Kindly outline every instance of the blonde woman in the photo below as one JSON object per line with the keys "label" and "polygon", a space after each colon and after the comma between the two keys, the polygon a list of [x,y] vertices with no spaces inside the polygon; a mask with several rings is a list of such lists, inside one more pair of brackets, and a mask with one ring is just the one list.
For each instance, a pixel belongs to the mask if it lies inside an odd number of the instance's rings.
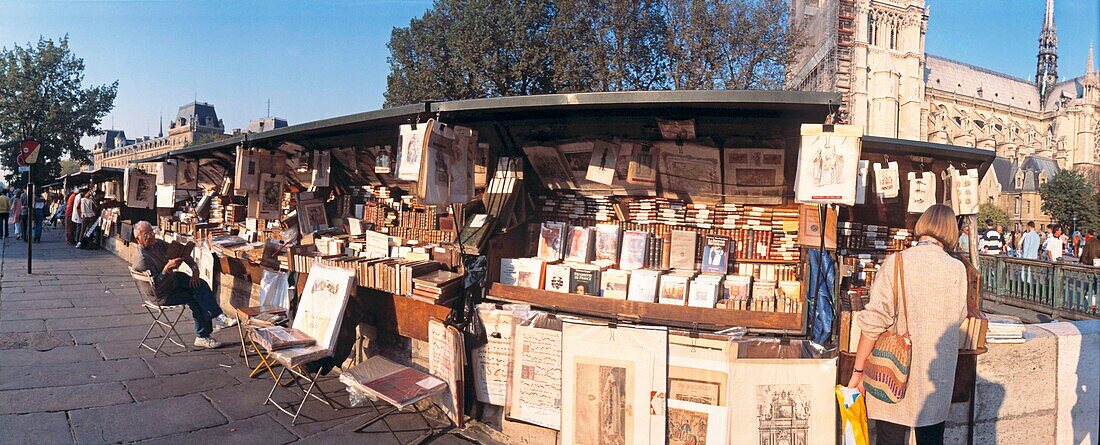
{"label": "blonde woman", "polygon": [[[849,386],[864,391],[864,367],[878,337],[889,329],[894,329],[895,320],[901,318],[899,333],[909,331],[912,343],[912,356],[906,393],[898,403],[891,404],[874,397],[867,397],[868,418],[876,420],[877,445],[907,444],[910,430],[914,430],[917,444],[943,444],[944,423],[949,411],[958,352],[959,328],[967,313],[967,275],[965,266],[948,253],[955,250],[959,235],[955,215],[949,206],[933,205],[919,219],[915,228],[918,245],[887,257],[872,286],[870,304],[857,316],[862,333]],[[901,255],[905,307],[895,307],[894,271],[895,259]]]}

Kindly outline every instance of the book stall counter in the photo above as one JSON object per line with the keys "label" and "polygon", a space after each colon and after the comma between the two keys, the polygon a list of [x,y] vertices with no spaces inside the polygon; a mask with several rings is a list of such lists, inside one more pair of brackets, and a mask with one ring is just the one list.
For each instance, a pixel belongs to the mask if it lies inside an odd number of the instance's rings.
{"label": "book stall counter", "polygon": [[563,293],[494,283],[488,292],[490,298],[514,303],[525,304],[551,311],[564,311],[612,320],[651,324],[688,329],[701,329],[709,331],[719,331],[734,327],[746,327],[756,331],[780,331],[799,332],[803,325],[803,314],[678,306]]}

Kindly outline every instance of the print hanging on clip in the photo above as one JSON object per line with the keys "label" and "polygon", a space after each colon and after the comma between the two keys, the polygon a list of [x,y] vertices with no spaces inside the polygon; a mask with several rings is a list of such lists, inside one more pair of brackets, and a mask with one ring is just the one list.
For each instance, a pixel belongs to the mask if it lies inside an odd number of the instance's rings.
{"label": "print hanging on clip", "polygon": [[884,167],[879,163],[874,163],[873,167],[875,174],[875,191],[880,200],[896,198],[900,192],[898,166],[897,162],[890,162]]}
{"label": "print hanging on clip", "polygon": [[414,181],[418,180],[420,175],[422,158],[424,147],[424,140],[430,125],[420,124],[407,124],[399,126],[400,132],[398,150],[398,162],[397,175],[399,180]]}
{"label": "print hanging on clip", "polygon": [[802,203],[836,204],[851,205],[855,204],[856,184],[858,176],[858,167],[863,131],[862,127],[850,125],[835,125],[832,132],[825,131],[826,126],[819,124],[802,124],[801,129],[802,138],[798,158],[795,186],[796,201]]}
{"label": "print hanging on clip", "polygon": [[862,205],[866,203],[866,199],[870,166],[870,161],[866,160],[860,160],[858,166],[858,174],[856,184],[856,192],[855,205]]}
{"label": "print hanging on clip", "polygon": [[909,192],[909,197],[907,209],[908,213],[922,213],[936,203],[936,181],[934,172],[908,172]]}
{"label": "print hanging on clip", "polygon": [[957,215],[970,215],[978,213],[979,200],[978,197],[978,169],[968,169],[966,170],[954,170],[953,182],[955,193],[954,195]]}

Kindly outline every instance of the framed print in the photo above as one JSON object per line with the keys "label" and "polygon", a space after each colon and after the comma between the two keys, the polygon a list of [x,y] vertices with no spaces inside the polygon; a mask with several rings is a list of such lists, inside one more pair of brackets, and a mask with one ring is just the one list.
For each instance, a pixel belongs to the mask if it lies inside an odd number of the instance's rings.
{"label": "framed print", "polygon": [[283,180],[267,173],[261,175],[259,185],[259,192],[254,201],[256,206],[255,217],[261,219],[276,219],[280,217],[282,213],[281,205],[283,194]]}
{"label": "framed print", "polygon": [[323,203],[318,200],[308,200],[299,202],[297,212],[300,226],[303,233],[309,233],[329,228],[328,221]]}
{"label": "framed print", "polygon": [[697,203],[717,203],[722,196],[721,159],[719,149],[691,143],[680,145],[670,142],[657,143],[660,160],[659,169],[661,196],[668,198],[688,198]]}

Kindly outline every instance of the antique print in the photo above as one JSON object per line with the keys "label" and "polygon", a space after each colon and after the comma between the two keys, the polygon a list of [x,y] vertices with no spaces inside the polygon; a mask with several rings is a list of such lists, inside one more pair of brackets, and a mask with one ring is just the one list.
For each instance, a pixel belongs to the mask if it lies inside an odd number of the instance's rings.
{"label": "antique print", "polygon": [[694,119],[678,120],[657,119],[658,127],[663,139],[671,141],[688,141],[696,139],[696,127]]}
{"label": "antique print", "polygon": [[784,166],[785,162],[785,151],[781,149],[743,148],[727,148],[725,152],[725,194],[734,196],[734,202],[747,202],[767,204],[781,204],[785,190]]}
{"label": "antique print", "polygon": [[529,310],[529,306],[505,305],[499,309],[493,304],[479,304],[477,309],[486,330],[488,343],[472,351],[471,364],[473,372],[475,393],[478,400],[484,403],[501,406],[506,405],[509,373],[511,369],[512,355],[512,343],[515,321],[525,318]]}
{"label": "antique print", "polygon": [[576,365],[575,416],[577,420],[574,438],[576,444],[611,445],[624,445],[633,443],[633,425],[637,409],[629,400],[628,394],[633,387],[634,371],[631,362],[620,362],[613,364],[605,364],[583,363],[584,358],[579,357]]}
{"label": "antique print", "polygon": [[129,168],[125,170],[124,183],[126,203],[128,207],[150,209],[156,204],[155,175],[145,173],[135,168]]}
{"label": "antique print", "polygon": [[669,372],[669,401],[676,400],[707,405],[727,406],[726,396],[728,376],[728,362],[726,352],[700,346],[695,338],[692,346],[677,344],[670,344]]}
{"label": "antique print", "polygon": [[[560,322],[550,323],[543,314],[529,324],[516,326],[513,339],[513,366],[508,397],[509,403],[508,417],[556,430],[561,430],[562,388],[562,376],[561,359],[562,343]],[[548,322],[539,324],[535,321],[540,319]]]}
{"label": "antique print", "polygon": [[194,190],[198,189],[198,161],[180,159],[177,164],[176,187],[182,190]]}
{"label": "antique print", "polygon": [[658,144],[660,148],[660,172],[662,195],[666,197],[675,198],[685,195],[698,203],[716,202],[722,192],[721,163],[719,149],[696,144],[685,144],[681,146],[673,143],[663,142]]}
{"label": "antique print", "polygon": [[652,185],[657,182],[657,157],[656,148],[645,146],[638,146],[631,155],[626,179],[629,184]]}
{"label": "antique print", "polygon": [[430,317],[428,324],[429,363],[428,370],[430,374],[445,381],[448,386],[448,391],[432,397],[437,404],[459,428],[463,421],[462,416],[463,403],[462,394],[463,389],[462,366],[464,360],[462,335],[454,327],[445,325],[442,321]]}
{"label": "antique print", "polygon": [[803,124],[801,145],[799,152],[795,189],[797,201],[807,203],[833,203],[847,205],[854,205],[858,164],[860,153],[860,143],[863,131],[861,127],[846,125],[836,125],[833,132],[825,132],[822,125]]}
{"label": "antique print", "polygon": [[319,264],[312,267],[305,285],[292,327],[305,333],[316,340],[317,344],[326,348],[331,352],[335,346],[338,332],[354,278],[354,272],[339,268]]}
{"label": "antique print", "polygon": [[417,125],[413,124],[400,125],[399,158],[397,172],[398,179],[410,181],[415,181],[419,179],[424,142],[424,139],[430,125],[422,124]]}
{"label": "antique print", "polygon": [[934,172],[910,172],[907,176],[909,184],[909,197],[907,209],[908,213],[922,213],[936,203],[936,181]]}
{"label": "antique print", "polygon": [[560,153],[571,176],[575,190],[608,192],[612,189],[607,185],[593,181],[587,178],[589,166],[593,162],[593,155],[597,147],[608,143],[604,141],[590,140],[560,144],[556,147]]}
{"label": "antique print", "polygon": [[789,359],[781,360],[759,359],[734,359],[729,362],[730,369],[728,394],[730,418],[729,433],[730,443],[759,444],[773,444],[784,443],[812,445],[833,445],[835,441],[835,417],[836,403],[833,389],[836,379],[836,359]]}
{"label": "antique print", "polygon": [[965,170],[955,170],[953,173],[953,178],[952,182],[955,188],[955,199],[956,213],[959,215],[969,215],[978,213],[979,202],[978,193],[978,169],[969,169]]}
{"label": "antique print", "polygon": [[858,172],[856,184],[856,188],[855,205],[862,205],[866,203],[866,198],[868,183],[870,165],[870,161],[866,160],[860,160],[858,164]]}
{"label": "antique print", "polygon": [[665,444],[667,421],[665,389],[667,384],[667,356],[668,333],[666,328],[598,325],[578,321],[564,320],[562,334],[562,445],[583,444],[599,445],[612,444]]}
{"label": "antique print", "polygon": [[312,178],[312,188],[323,187],[328,187],[330,184],[331,157],[331,151],[319,151],[313,153]]}
{"label": "antique print", "polygon": [[880,200],[896,198],[900,190],[898,165],[897,162],[889,162],[884,166],[879,163],[874,163],[873,167],[875,174],[875,190]]}
{"label": "antique print", "polygon": [[329,226],[323,202],[315,200],[309,201],[302,201],[298,203],[298,217],[301,230],[304,233],[311,233],[320,230],[327,229]]}
{"label": "antique print", "polygon": [[595,182],[611,186],[615,179],[616,171],[616,167],[619,157],[618,153],[619,149],[618,145],[602,141],[596,141],[587,169],[586,179]]}
{"label": "antique print", "polygon": [[[727,445],[724,418],[727,410],[726,408],[697,404],[689,402],[670,400],[668,414],[669,423],[668,427],[669,445]],[[769,442],[765,445],[797,445],[799,442]]]}

